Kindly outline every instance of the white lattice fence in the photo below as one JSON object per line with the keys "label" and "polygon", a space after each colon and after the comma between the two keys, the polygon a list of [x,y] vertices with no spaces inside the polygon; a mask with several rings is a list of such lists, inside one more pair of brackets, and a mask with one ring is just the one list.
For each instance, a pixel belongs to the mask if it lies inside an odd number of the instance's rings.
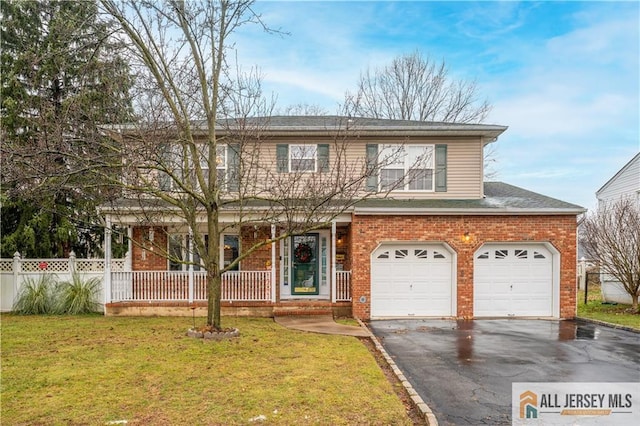
{"label": "white lattice fence", "polygon": [[0,262],[0,273],[11,272],[13,271],[13,260],[7,259],[1,259]]}
{"label": "white lattice fence", "polygon": [[[51,274],[59,282],[71,280],[73,273],[78,273],[83,280],[94,278],[103,279],[105,263],[105,259],[77,259],[72,252],[69,258],[63,259],[22,259],[18,253],[11,259],[0,259],[0,311],[4,312],[11,311],[14,303],[24,282],[29,279],[38,280],[42,275]],[[126,259],[112,259],[111,264],[111,270],[115,272],[125,271]]]}

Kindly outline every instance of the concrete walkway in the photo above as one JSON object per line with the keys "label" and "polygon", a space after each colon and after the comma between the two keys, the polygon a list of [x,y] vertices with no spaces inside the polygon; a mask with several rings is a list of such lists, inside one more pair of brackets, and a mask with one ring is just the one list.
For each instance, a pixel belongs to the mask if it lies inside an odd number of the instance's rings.
{"label": "concrete walkway", "polygon": [[274,318],[275,322],[287,328],[304,331],[325,334],[343,335],[361,337],[371,337],[369,330],[364,327],[344,325],[336,323],[331,315],[317,315],[303,316],[291,315],[289,316],[277,316]]}

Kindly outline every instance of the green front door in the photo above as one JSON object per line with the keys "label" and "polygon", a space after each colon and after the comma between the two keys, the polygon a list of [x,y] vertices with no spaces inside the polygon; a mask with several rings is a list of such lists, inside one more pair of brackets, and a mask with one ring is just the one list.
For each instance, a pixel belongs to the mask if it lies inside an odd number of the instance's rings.
{"label": "green front door", "polygon": [[293,283],[291,295],[319,295],[319,290],[318,265],[319,265],[318,252],[318,242],[319,238],[318,234],[307,234],[292,237],[292,279]]}

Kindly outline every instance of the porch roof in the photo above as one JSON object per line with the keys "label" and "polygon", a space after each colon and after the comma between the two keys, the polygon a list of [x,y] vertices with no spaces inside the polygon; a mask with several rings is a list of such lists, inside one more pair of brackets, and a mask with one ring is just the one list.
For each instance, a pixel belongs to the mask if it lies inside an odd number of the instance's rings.
{"label": "porch roof", "polygon": [[484,182],[484,199],[406,199],[402,200],[390,198],[382,199],[369,199],[357,204],[354,213],[387,214],[453,214],[498,215],[537,214],[551,215],[556,214],[582,214],[587,210],[582,207],[502,182]]}

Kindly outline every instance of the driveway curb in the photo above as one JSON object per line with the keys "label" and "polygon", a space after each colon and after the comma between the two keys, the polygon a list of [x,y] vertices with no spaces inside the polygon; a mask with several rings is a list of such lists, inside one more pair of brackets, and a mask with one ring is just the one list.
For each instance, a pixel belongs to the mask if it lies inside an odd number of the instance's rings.
{"label": "driveway curb", "polygon": [[376,348],[383,356],[388,364],[411,398],[414,404],[422,414],[428,426],[438,426],[438,421],[430,408],[418,394],[399,368],[393,360],[388,354],[382,345],[367,325],[358,318],[356,318],[360,325],[365,328],[370,332],[370,336]]}
{"label": "driveway curb", "polygon": [[576,316],[575,320],[583,321],[584,322],[591,323],[607,327],[615,329],[619,329],[635,333],[640,334],[640,330],[627,326],[611,323],[599,320],[584,317],[580,317]]}

